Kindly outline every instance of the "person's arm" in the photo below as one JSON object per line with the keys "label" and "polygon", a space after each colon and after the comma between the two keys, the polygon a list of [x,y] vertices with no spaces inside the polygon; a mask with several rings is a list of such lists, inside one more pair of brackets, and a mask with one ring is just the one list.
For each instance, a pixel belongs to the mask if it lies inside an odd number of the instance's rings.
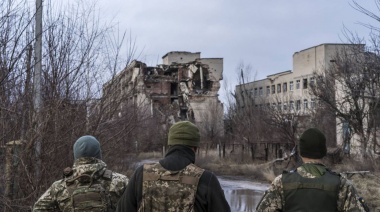
{"label": "person's arm", "polygon": [[267,190],[256,208],[256,212],[267,212],[282,211],[283,207],[282,201],[283,201],[282,187],[282,183],[281,178],[282,180],[282,175],[279,176],[275,178],[275,179],[270,186],[268,190]]}
{"label": "person's arm", "polygon": [[229,212],[231,211],[230,206],[227,201],[225,197],[223,189],[222,189],[218,179],[217,178],[214,174],[211,174],[208,185],[207,200],[207,211],[210,212]]}
{"label": "person's arm", "polygon": [[33,212],[48,211],[59,211],[59,208],[58,203],[56,197],[57,192],[58,192],[60,181],[56,181],[56,182],[52,184],[48,190],[40,197],[34,205],[33,210]]}
{"label": "person's arm", "polygon": [[115,211],[118,201],[121,197],[125,191],[128,185],[129,180],[127,177],[127,176],[114,172],[112,174],[112,180],[109,189],[111,199],[112,207]]}
{"label": "person's arm", "polygon": [[140,166],[134,173],[129,181],[128,185],[123,194],[119,200],[117,205],[116,212],[121,212],[125,211],[132,212],[136,212],[138,211],[139,203],[141,200],[142,191],[141,190],[141,186],[139,182],[142,182],[142,166]]}
{"label": "person's arm", "polygon": [[341,177],[341,184],[338,199],[338,211],[342,212],[351,211],[367,212],[369,211],[368,207],[362,198],[359,197],[354,186],[351,181],[349,181],[346,177],[342,176]]}

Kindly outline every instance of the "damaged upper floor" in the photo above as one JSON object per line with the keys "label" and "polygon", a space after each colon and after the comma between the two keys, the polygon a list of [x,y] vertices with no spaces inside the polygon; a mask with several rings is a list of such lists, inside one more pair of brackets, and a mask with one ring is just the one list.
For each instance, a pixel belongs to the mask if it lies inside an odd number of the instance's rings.
{"label": "damaged upper floor", "polygon": [[221,104],[218,98],[218,94],[220,87],[220,82],[223,78],[223,58],[201,58],[199,52],[193,53],[180,51],[166,53],[162,58],[164,63],[154,66],[148,66],[143,62],[135,60],[103,87],[104,94],[111,94],[115,99],[119,96],[128,95],[136,101],[148,101],[144,104],[150,104],[152,108],[159,109],[169,105],[177,110],[181,119],[189,119],[202,110],[207,110],[210,105],[210,101],[218,103],[215,104]]}

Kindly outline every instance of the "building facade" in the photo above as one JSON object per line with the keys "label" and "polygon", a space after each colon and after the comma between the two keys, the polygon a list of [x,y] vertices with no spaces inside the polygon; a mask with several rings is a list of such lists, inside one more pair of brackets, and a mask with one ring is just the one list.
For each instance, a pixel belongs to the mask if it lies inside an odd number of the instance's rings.
{"label": "building facade", "polygon": [[[195,52],[195,53],[180,51],[166,53],[162,58],[163,63],[153,67],[148,67],[146,64],[139,61],[134,61],[110,81],[103,86],[103,93],[114,98],[118,98],[121,96],[129,96],[125,99],[135,104],[142,110],[148,111],[149,115],[156,116],[161,116],[163,124],[168,123],[173,123],[179,120],[189,120],[198,125],[214,125],[219,133],[223,133],[223,106],[218,97],[218,93],[223,74],[223,58],[201,58],[201,52]],[[122,111],[123,104],[119,106]]]}
{"label": "building facade", "polygon": [[[337,52],[341,51],[350,44],[322,44],[302,50],[293,54],[293,70],[285,71],[266,76],[267,78],[236,86],[237,102],[238,108],[249,106],[252,107],[265,107],[285,113],[292,113],[298,116],[302,116],[304,121],[308,121],[311,117],[311,115],[320,105],[310,91],[310,87],[316,82],[314,72],[328,69],[334,63],[333,59]],[[336,117],[330,115],[330,117],[320,117],[328,120],[326,125],[317,127],[323,128],[327,131],[333,132],[328,136],[329,146],[343,145],[344,133],[344,126]],[[307,122],[299,127],[309,127]]]}

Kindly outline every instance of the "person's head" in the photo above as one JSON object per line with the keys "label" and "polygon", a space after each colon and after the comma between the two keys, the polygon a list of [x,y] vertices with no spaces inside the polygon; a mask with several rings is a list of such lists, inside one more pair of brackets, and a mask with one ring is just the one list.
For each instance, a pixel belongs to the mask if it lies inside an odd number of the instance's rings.
{"label": "person's head", "polygon": [[299,140],[299,145],[300,155],[305,158],[316,159],[321,159],[325,156],[326,156],[327,151],[326,142],[326,138],[324,134],[319,130],[315,128],[310,128],[305,131],[304,131]]}
{"label": "person's head", "polygon": [[74,159],[75,160],[82,157],[93,157],[98,159],[102,159],[100,144],[98,140],[94,137],[89,135],[86,135],[81,137],[74,143],[73,147]]}
{"label": "person's head", "polygon": [[169,146],[176,145],[183,145],[187,146],[192,147],[195,149],[199,146],[200,140],[200,135],[198,127],[192,123],[188,121],[180,121],[171,126],[169,130],[168,140],[168,144]]}

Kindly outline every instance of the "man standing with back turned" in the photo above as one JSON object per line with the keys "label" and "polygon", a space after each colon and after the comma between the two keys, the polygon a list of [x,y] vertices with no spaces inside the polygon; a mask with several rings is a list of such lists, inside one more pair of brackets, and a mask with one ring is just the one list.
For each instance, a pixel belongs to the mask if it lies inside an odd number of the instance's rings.
{"label": "man standing with back turned", "polygon": [[293,211],[321,212],[336,211],[342,212],[355,211],[366,211],[367,209],[362,199],[358,197],[354,187],[347,178],[331,171],[322,164],[322,158],[327,154],[326,139],[324,134],[315,128],[310,128],[303,133],[299,141],[299,148],[301,157],[304,163],[294,171],[284,173],[275,178],[270,187],[265,193],[256,210],[258,212]]}
{"label": "man standing with back turned", "polygon": [[100,144],[96,138],[90,135],[86,135],[79,138],[75,143],[73,147],[74,157],[74,163],[73,168],[68,167],[64,171],[64,178],[53,183],[50,187],[38,200],[34,205],[33,212],[48,211],[60,211],[67,212],[71,211],[96,212],[105,211],[110,212],[115,211],[117,202],[127,186],[128,182],[128,178],[121,174],[108,170],[106,165],[102,160]]}
{"label": "man standing with back turned", "polygon": [[230,211],[230,207],[225,198],[224,193],[216,176],[211,172],[202,169],[194,165],[195,159],[195,150],[199,147],[200,137],[199,130],[195,125],[188,121],[182,121],[175,124],[169,129],[168,144],[170,147],[165,157],[157,163],[145,164],[139,167],[131,178],[127,188],[123,195],[119,201],[116,211],[134,212],[153,211],[159,212],[172,211],[194,211],[198,212],[205,211],[212,211],[219,212]]}

